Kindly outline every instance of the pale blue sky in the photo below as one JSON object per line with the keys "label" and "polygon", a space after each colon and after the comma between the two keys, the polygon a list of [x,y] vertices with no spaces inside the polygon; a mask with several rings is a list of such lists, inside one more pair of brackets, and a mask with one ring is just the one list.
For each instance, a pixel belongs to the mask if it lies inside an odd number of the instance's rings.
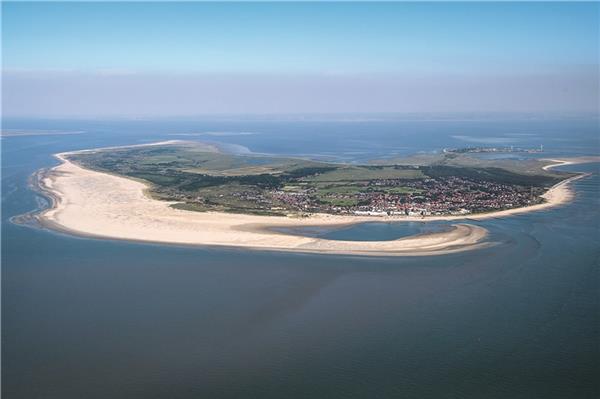
{"label": "pale blue sky", "polygon": [[[427,110],[427,97],[431,98],[431,110],[464,111],[522,108],[533,110],[592,110],[598,97],[589,87],[598,81],[599,3],[148,3],[3,3],[3,74],[5,81],[5,113],[26,114],[94,113],[103,114],[120,113],[109,107],[110,97],[123,95],[139,105],[126,107],[131,114],[165,113],[262,112],[382,112]],[[154,102],[118,91],[119,86],[149,90]],[[90,105],[85,110],[70,101],[83,95]],[[329,101],[315,110],[315,100],[326,94]],[[181,104],[160,104],[161,93]],[[43,96],[51,98],[52,110],[44,106]],[[277,89],[286,90],[297,99],[286,98]],[[419,98],[419,107],[410,106],[410,98]],[[220,98],[219,104],[211,103],[209,97]],[[351,95],[360,96],[363,100],[347,99]],[[494,100],[495,84],[500,94]],[[275,105],[257,106],[257,101]],[[313,97],[305,87],[313,87]],[[529,92],[539,90],[539,98]]]}

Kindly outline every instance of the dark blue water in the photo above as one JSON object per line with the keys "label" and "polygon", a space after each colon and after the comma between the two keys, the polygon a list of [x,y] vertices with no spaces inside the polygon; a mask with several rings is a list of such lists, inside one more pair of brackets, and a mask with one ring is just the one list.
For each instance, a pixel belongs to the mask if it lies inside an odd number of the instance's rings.
{"label": "dark blue water", "polygon": [[[170,132],[219,131],[257,131],[257,135],[210,137],[249,147],[255,153],[308,154],[354,160],[403,152],[430,151],[456,142],[452,135],[492,137],[521,133],[542,135],[546,149],[557,155],[598,154],[597,122],[563,121],[362,123],[200,122],[8,121],[5,127],[86,130],[87,134],[72,136],[35,136],[2,138],[2,398],[413,398],[436,397],[501,398],[591,398],[600,395],[600,306],[599,277],[600,202],[598,164],[571,166],[570,170],[588,170],[595,175],[575,183],[576,199],[566,207],[477,223],[491,230],[494,248],[437,257],[393,258],[367,258],[188,248],[79,238],[10,224],[8,218],[39,206],[35,195],[27,188],[26,179],[36,169],[54,164],[51,154],[59,151],[171,139]],[[355,227],[391,239],[400,232],[386,225]],[[359,234],[339,231],[330,234]]]}

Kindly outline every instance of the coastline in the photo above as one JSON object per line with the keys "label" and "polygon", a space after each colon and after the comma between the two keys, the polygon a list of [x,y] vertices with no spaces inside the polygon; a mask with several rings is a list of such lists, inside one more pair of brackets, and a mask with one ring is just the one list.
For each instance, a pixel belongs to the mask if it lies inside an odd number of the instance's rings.
{"label": "coastline", "polygon": [[[48,228],[80,236],[156,243],[216,247],[231,247],[262,250],[351,255],[406,256],[438,255],[475,249],[493,245],[485,241],[488,231],[481,227],[465,224],[465,221],[502,217],[550,208],[569,202],[574,196],[568,184],[586,175],[581,174],[565,180],[550,188],[543,196],[547,202],[526,207],[487,213],[461,216],[430,216],[425,218],[402,216],[349,216],[317,214],[302,218],[188,211],[171,208],[172,202],[154,200],[145,194],[148,187],[145,183],[124,177],[87,169],[70,162],[65,156],[79,151],[55,154],[61,162],[59,166],[41,171],[34,182],[42,193],[51,198],[51,207],[35,216],[39,223]],[[432,221],[437,220],[464,222],[455,224],[447,231],[407,237],[388,241],[343,241],[323,239],[273,231],[273,228],[290,228],[319,226],[338,227],[367,222]],[[567,160],[543,167],[563,166]]]}

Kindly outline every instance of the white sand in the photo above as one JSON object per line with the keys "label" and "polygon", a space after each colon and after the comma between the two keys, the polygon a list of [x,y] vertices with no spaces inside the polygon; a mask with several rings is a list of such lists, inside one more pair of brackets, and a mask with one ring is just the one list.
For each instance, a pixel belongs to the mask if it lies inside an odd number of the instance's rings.
{"label": "white sand", "polygon": [[[389,241],[347,241],[329,240],[275,232],[269,229],[281,227],[318,226],[336,226],[371,221],[383,222],[409,220],[457,220],[466,218],[454,216],[418,218],[414,217],[362,217],[319,214],[304,218],[261,216],[208,212],[195,212],[175,209],[167,202],[155,200],[145,194],[147,186],[139,181],[83,168],[67,160],[64,153],[56,155],[62,162],[39,180],[40,187],[50,193],[54,199],[54,206],[39,216],[40,221],[46,225],[65,231],[86,236],[175,244],[239,247],[270,250],[364,255],[403,255],[408,256],[442,254],[479,248],[490,244],[483,242],[488,232],[481,227],[463,224],[454,225],[450,231],[415,236]],[[470,215],[468,219],[480,219],[505,216],[547,208],[565,203],[573,197],[568,185],[570,179],[554,186],[544,196],[547,202],[529,207],[477,215]]]}
{"label": "white sand", "polygon": [[582,156],[574,158],[554,159],[540,159],[540,161],[545,161],[552,162],[554,163],[546,165],[541,169],[548,170],[556,167],[563,166],[577,164],[597,162],[600,162],[600,156]]}

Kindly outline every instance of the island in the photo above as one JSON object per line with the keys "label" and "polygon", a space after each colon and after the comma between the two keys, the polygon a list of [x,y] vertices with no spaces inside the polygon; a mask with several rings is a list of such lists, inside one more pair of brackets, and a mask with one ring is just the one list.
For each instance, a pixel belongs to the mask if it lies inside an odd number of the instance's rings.
{"label": "island", "polygon": [[[145,145],[88,150],[57,154],[60,166],[38,172],[34,181],[39,190],[52,199],[52,206],[35,217],[45,226],[86,236],[191,245],[240,247],[257,249],[359,255],[429,255],[463,251],[492,245],[484,228],[463,222],[465,218],[476,219],[502,216],[547,208],[568,201],[572,196],[567,184],[582,175],[551,170],[548,166],[561,163],[554,161],[486,161],[452,153],[395,160],[381,160],[366,164],[348,164],[324,162],[307,159],[250,154],[242,155],[224,153],[212,145],[194,142],[172,141]],[[337,227],[369,221],[461,220],[450,228],[436,232],[387,241],[342,241],[303,236],[280,228],[311,226]]]}
{"label": "island", "polygon": [[467,154],[472,153],[478,154],[479,153],[527,153],[532,154],[539,153],[543,153],[543,145],[540,145],[539,148],[524,148],[512,146],[493,147],[485,146],[454,148],[447,148],[443,149],[443,153]]}

